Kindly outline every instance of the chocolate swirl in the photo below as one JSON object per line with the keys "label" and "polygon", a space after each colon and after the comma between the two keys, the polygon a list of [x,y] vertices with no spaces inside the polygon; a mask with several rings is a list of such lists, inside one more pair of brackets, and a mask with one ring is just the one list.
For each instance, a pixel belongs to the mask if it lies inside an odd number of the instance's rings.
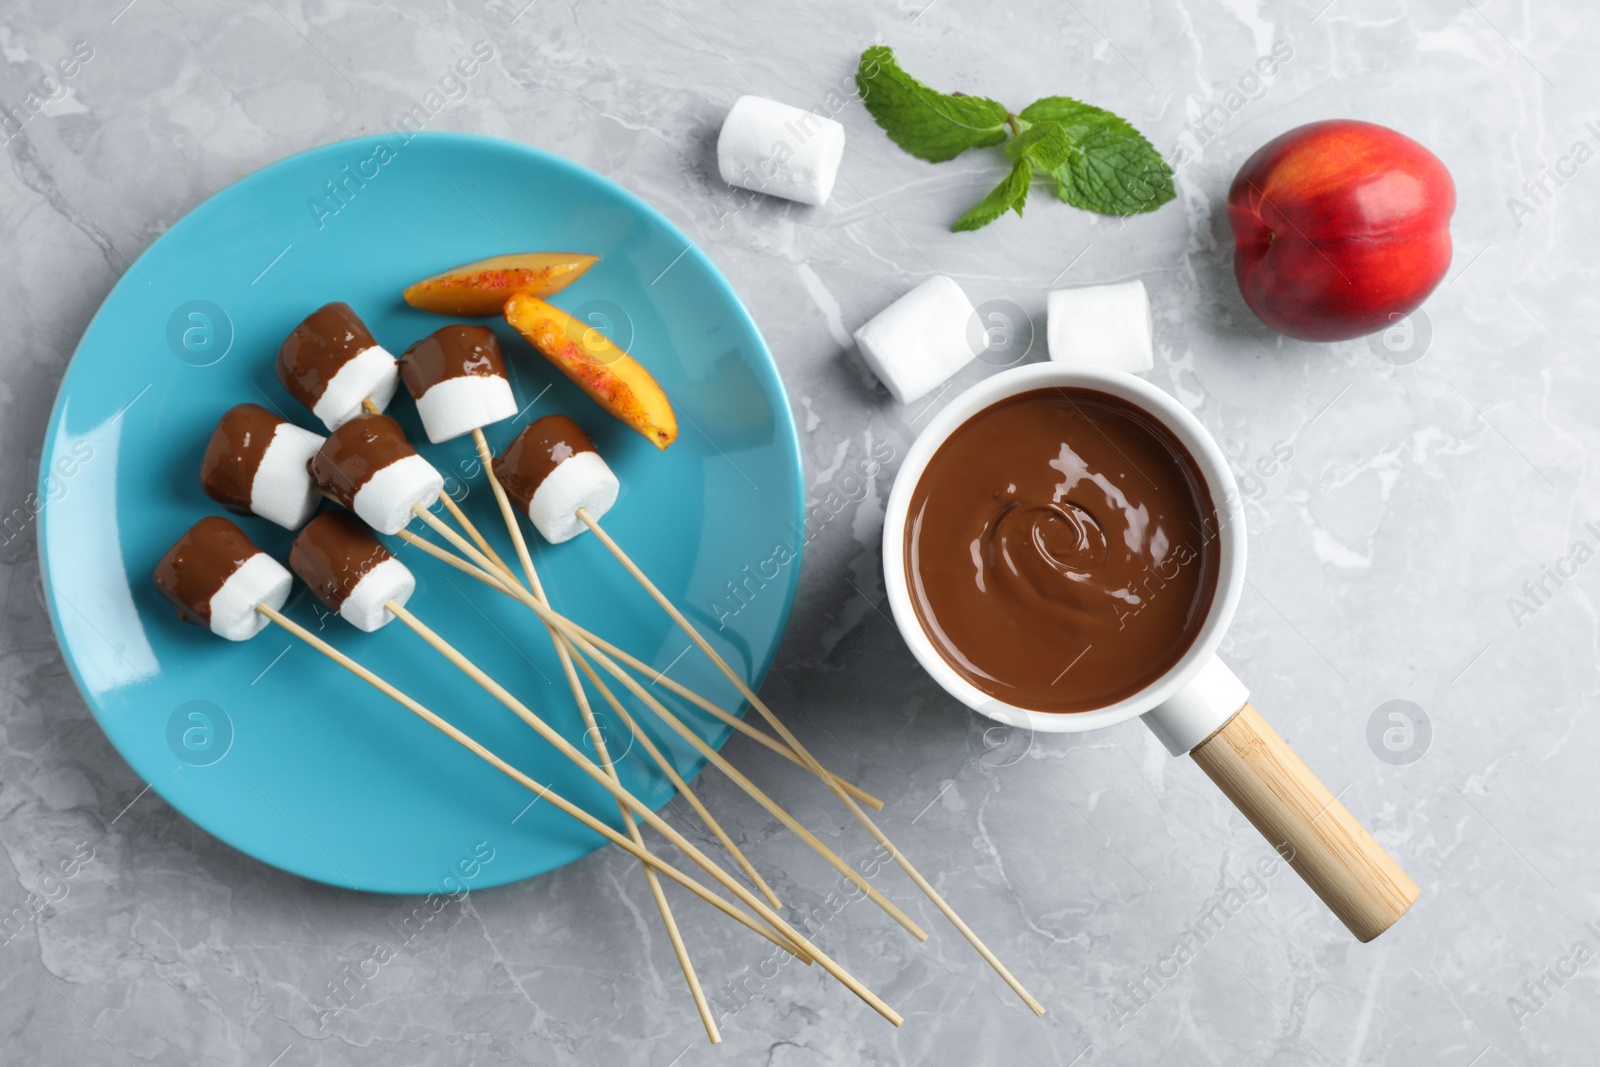
{"label": "chocolate swirl", "polygon": [[1009,398],[978,413],[955,431],[932,457],[913,493],[905,539],[907,578],[916,612],[930,638],[951,667],[983,692],[1013,705],[1043,711],[1076,712],[1113,704],[1147,687],[1178,661],[1197,636],[1214,596],[1219,571],[1215,509],[1194,460],[1167,429],[1145,412],[1111,395],[1083,389],[1045,389]]}

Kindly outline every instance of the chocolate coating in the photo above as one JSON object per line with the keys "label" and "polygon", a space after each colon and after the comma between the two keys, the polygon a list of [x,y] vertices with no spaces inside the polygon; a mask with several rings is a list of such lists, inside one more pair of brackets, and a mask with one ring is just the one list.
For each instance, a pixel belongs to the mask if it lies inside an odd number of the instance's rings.
{"label": "chocolate coating", "polygon": [[311,474],[321,488],[346,507],[352,507],[356,494],[378,471],[403,458],[416,454],[397,421],[385,415],[364,413],[352,418],[329,436],[308,465]]}
{"label": "chocolate coating", "polygon": [[469,325],[451,325],[442,328],[412,345],[399,360],[399,373],[413,399],[419,399],[433,386],[447,379],[474,376],[507,378],[507,371],[497,335],[489,327]]}
{"label": "chocolate coating", "polygon": [[234,407],[224,414],[213,433],[203,458],[200,473],[202,486],[207,495],[234,513],[247,514],[252,512],[252,487],[260,463],[280,424],[286,421],[259,405],[246,403]]}
{"label": "chocolate coating", "polygon": [[290,567],[328,608],[337,613],[355,587],[365,575],[392,555],[367,526],[349,514],[341,512],[326,512],[311,520],[292,544],[289,560]]}
{"label": "chocolate coating", "polygon": [[291,394],[308,408],[314,408],[327,388],[328,383],[349,360],[377,343],[368,329],[347,303],[334,302],[325,305],[310,315],[295,328],[281,346],[276,365],[277,378]]}
{"label": "chocolate coating", "polygon": [[523,511],[527,510],[534,494],[545,479],[558,465],[579,452],[596,452],[592,439],[568,416],[557,414],[543,417],[526,427],[494,461],[494,472],[509,496]]}
{"label": "chocolate coating", "polygon": [[261,551],[234,522],[219,516],[208,516],[195,523],[168,551],[155,568],[153,579],[155,587],[176,609],[181,619],[199,625],[210,625],[210,601],[228,579],[248,560]]}
{"label": "chocolate coating", "polygon": [[974,415],[940,446],[914,488],[904,542],[908,586],[919,621],[947,664],[979,690],[1014,706],[1049,712],[1074,712],[1104,707],[1136,694],[1172,667],[1191,646],[1210,610],[1220,571],[1216,512],[1198,467],[1179,441],[1155,419],[1122,399],[1088,389],[1044,389],[1008,398]]}

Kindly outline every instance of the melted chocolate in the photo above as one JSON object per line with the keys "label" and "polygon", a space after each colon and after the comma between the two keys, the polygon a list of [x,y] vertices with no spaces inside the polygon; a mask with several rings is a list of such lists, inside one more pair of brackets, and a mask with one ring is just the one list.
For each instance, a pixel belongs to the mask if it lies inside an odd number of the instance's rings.
{"label": "melted chocolate", "polygon": [[353,417],[330,435],[308,464],[309,471],[320,487],[345,507],[352,508],[356,494],[377,472],[399,460],[415,454],[397,420],[381,414],[362,413]]}
{"label": "melted chocolate", "polygon": [[365,525],[348,513],[325,512],[311,521],[293,541],[289,561],[290,567],[328,608],[337,612],[362,578],[372,569],[393,556]]}
{"label": "melted chocolate", "polygon": [[200,625],[209,625],[211,600],[227,580],[249,559],[261,552],[234,522],[219,516],[209,516],[196,522],[166,553],[156,567],[153,578],[155,587],[176,609],[182,620]]}
{"label": "melted chocolate", "polygon": [[211,438],[202,461],[200,476],[203,489],[211,498],[235,513],[248,514],[252,512],[252,488],[259,465],[279,426],[284,420],[257,404],[245,403],[230,409],[219,422]]}
{"label": "melted chocolate", "polygon": [[954,670],[985,693],[1014,706],[1050,712],[1080,712],[1117,703],[1150,685],[1181,658],[1205,621],[1218,582],[1217,519],[1210,495],[1192,457],[1168,430],[1143,410],[1107,394],[1085,389],[1044,389],[1008,398],[972,416],[938,448],[914,490],[905,537],[906,576],[917,615],[927,635]]}
{"label": "melted chocolate", "polygon": [[335,302],[324,305],[301,322],[281,345],[276,366],[277,376],[286,389],[305,406],[314,409],[327,387],[328,383],[349,360],[377,343],[365,325],[347,303]]}
{"label": "melted chocolate", "polygon": [[419,399],[433,386],[447,379],[473,376],[507,378],[507,372],[497,335],[485,326],[451,325],[443,328],[412,345],[399,360],[399,373],[413,399]]}
{"label": "melted chocolate", "polygon": [[543,417],[526,427],[494,461],[494,472],[508,494],[522,510],[527,511],[534,494],[545,479],[558,465],[579,452],[596,452],[591,438],[568,416],[558,414]]}

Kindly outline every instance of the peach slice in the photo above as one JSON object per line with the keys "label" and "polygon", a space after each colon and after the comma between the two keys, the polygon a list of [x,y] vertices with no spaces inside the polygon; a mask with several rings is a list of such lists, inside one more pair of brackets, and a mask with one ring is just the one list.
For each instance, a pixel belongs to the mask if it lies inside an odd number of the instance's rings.
{"label": "peach slice", "polygon": [[517,253],[493,257],[456,267],[411,285],[403,292],[406,302],[416,308],[438,314],[457,316],[486,316],[500,312],[511,294],[524,292],[544,298],[560,291],[580,276],[597,261],[598,256],[573,253]]}
{"label": "peach slice", "polygon": [[677,422],[672,406],[657,382],[641,364],[592,326],[528,293],[515,293],[504,304],[504,317],[528,342],[609,413],[663,450],[677,438]]}

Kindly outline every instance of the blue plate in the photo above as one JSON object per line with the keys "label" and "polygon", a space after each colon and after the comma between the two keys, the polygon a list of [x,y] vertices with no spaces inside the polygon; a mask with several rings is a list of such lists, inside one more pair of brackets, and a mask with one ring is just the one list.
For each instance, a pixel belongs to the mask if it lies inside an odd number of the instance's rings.
{"label": "blue plate", "polygon": [[[664,453],[601,411],[501,321],[485,319],[501,334],[523,415],[487,430],[496,450],[530,419],[563,411],[589,430],[624,486],[604,525],[745,676],[759,680],[770,665],[791,607],[798,573],[804,495],[795,430],[780,379],[758,330],[721,273],[674,225],[626,190],[573,163],[520,145],[468,135],[363,137],[280,160],[211,197],[155,242],[119,281],[86,331],[60,389],[44,446],[38,497],[42,568],[51,615],[67,663],[98,721],[123,757],[175,808],[225,842],[267,863],[331,885],[414,894],[500,885],[563,866],[604,842],[277,627],[236,645],[179,621],[150,585],[153,565],[192,521],[220,510],[200,490],[197,467],[216,419],[230,406],[252,400],[321,430],[279,387],[272,364],[281,339],[309,312],[329,300],[347,300],[392,353],[449,321],[405,306],[403,286],[456,264],[511,251],[584,251],[603,259],[554,301],[624,343],[659,379],[679,413],[680,438]],[[616,810],[603,791],[400,624],[365,635],[325,613],[301,585],[285,610],[524,770],[616,826]],[[396,540],[392,545],[418,576],[413,610],[574,740],[588,743],[546,636],[525,610]],[[736,694],[590,535],[548,547],[528,528],[536,559],[556,608],[728,708],[742,710]],[[509,541],[468,438],[423,448],[475,522],[509,558]],[[619,723],[601,718],[627,786],[659,807],[672,791]],[[292,535],[260,519],[238,519],[262,548],[284,560]],[[653,722],[649,729],[687,779],[702,766],[693,750]],[[668,700],[714,746],[726,741],[727,726]],[[391,407],[416,442],[426,441],[404,389]]]}

